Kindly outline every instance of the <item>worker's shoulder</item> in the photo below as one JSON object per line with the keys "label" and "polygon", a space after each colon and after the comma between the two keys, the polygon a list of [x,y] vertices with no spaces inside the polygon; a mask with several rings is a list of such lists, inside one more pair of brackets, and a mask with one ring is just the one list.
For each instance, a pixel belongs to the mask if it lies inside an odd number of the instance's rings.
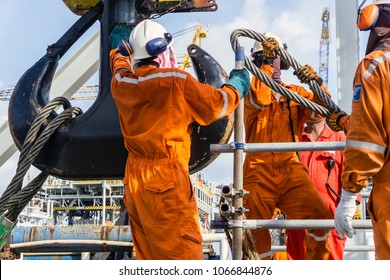
{"label": "worker's shoulder", "polygon": [[374,50],[366,55],[359,64],[359,65],[356,72],[357,75],[363,75],[364,79],[368,79],[371,77],[379,77],[383,75],[384,71],[386,76],[387,75],[390,63],[390,51],[382,50]]}
{"label": "worker's shoulder", "polygon": [[378,63],[385,62],[390,63],[390,51],[388,50],[375,50],[371,52],[365,55],[365,56],[362,60],[362,62],[370,62],[375,61]]}
{"label": "worker's shoulder", "polygon": [[186,80],[189,75],[188,74],[188,73],[177,68],[161,68],[157,67],[154,65],[145,65],[136,69],[136,71],[135,76],[139,78],[148,80],[157,78],[160,79],[165,79],[163,80],[169,79],[182,78],[180,79]]}
{"label": "worker's shoulder", "polygon": [[156,68],[156,71],[167,73],[178,73],[188,76],[189,74],[189,73],[179,68],[173,67],[169,68]]}

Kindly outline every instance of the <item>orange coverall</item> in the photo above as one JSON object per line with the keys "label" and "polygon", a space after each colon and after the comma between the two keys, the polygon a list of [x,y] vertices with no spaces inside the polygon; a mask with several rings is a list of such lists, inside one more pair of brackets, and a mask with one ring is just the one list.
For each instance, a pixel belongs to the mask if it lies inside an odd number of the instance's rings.
{"label": "orange coverall", "polygon": [[190,158],[191,132],[191,124],[196,121],[201,125],[207,125],[220,118],[230,115],[240,102],[240,94],[233,87],[226,85],[221,90],[199,82],[188,73],[176,68],[158,68],[152,65],[140,66],[133,74],[129,59],[122,56],[113,49],[110,54],[113,77],[111,83],[111,91],[118,109],[120,124],[128,156],[124,179],[125,190],[123,200],[129,215],[134,245],[137,259],[204,259],[196,199],[189,177],[188,164]]}
{"label": "orange coverall", "polygon": [[379,259],[390,259],[390,163],[390,95],[390,51],[376,50],[367,55],[360,63],[355,73],[354,82],[354,93],[350,118],[350,127],[348,132],[345,152],[344,171],[342,175],[343,187],[350,192],[360,192],[362,188],[367,187],[369,177],[373,178],[373,185],[367,207],[372,221],[376,256]]}
{"label": "orange coverall", "polygon": [[[243,187],[250,193],[243,198],[244,207],[250,210],[246,214],[246,219],[271,219],[275,208],[279,208],[291,219],[332,219],[331,214],[322,200],[314,184],[308,174],[307,168],[300,162],[295,152],[254,152],[246,154],[243,170],[244,174]],[[292,101],[289,110],[286,98],[282,96],[277,100],[276,94],[256,77],[253,77],[250,90],[245,99],[245,107],[244,116],[246,139],[246,143],[292,142],[292,138],[290,126],[290,111],[294,129],[294,137],[297,141],[304,128],[304,123],[312,117],[312,111]],[[316,229],[318,230],[309,230],[305,240],[307,250],[305,259],[328,259],[329,251],[327,244],[327,239],[329,235],[329,230]],[[272,256],[270,235],[268,230],[252,230],[255,244],[261,258],[268,258]],[[320,101],[315,98],[313,93],[306,90],[302,86],[284,84],[284,86],[310,100]],[[272,65],[262,64],[261,69],[270,78],[274,70]]]}
{"label": "orange coverall", "polygon": [[[309,175],[312,179],[321,197],[331,212],[332,216],[334,216],[339,199],[326,185],[327,182],[337,194],[341,195],[341,190],[342,184],[341,179],[341,175],[343,168],[344,155],[343,151],[300,151],[301,162],[307,166],[309,171]],[[304,260],[305,250],[304,239],[306,235],[306,230],[293,230],[287,229],[287,253],[289,259],[300,260]],[[330,249],[329,260],[339,260],[343,259],[345,243],[347,239],[341,239],[336,230],[331,228],[328,244]],[[317,140],[312,140],[307,132],[303,132],[299,142],[333,142],[340,141],[344,142],[346,138],[344,133],[338,133],[331,130],[328,126],[324,124],[324,128]],[[334,162],[334,167],[329,169],[330,160]]]}

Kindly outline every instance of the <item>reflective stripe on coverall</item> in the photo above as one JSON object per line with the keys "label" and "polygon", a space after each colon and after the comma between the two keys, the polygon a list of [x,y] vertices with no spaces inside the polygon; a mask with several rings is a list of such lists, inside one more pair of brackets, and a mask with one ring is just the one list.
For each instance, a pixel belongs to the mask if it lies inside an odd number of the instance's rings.
{"label": "reflective stripe on coverall", "polygon": [[[318,193],[314,184],[308,174],[307,169],[299,160],[295,152],[255,152],[246,154],[243,171],[244,175],[243,188],[249,191],[249,195],[244,196],[244,207],[250,210],[246,214],[247,219],[271,219],[275,208],[281,209],[289,219],[332,219],[331,215]],[[288,105],[284,96],[278,97],[272,90],[254,76],[251,83],[251,90],[245,98],[245,114],[244,119],[245,125],[246,143],[292,142]],[[329,251],[327,244],[327,239],[330,230],[315,229],[317,230],[309,230],[305,240],[307,251],[305,259],[328,259]],[[312,111],[292,101],[291,100],[290,108],[296,142],[303,131],[305,121],[312,119]],[[266,257],[272,256],[269,230],[252,230],[252,232],[257,250],[261,257]],[[282,84],[291,90],[310,100],[319,102],[312,92],[308,92],[302,86]],[[271,77],[273,70],[273,66],[264,64],[260,68],[267,76]]]}
{"label": "reflective stripe on coverall", "polygon": [[373,226],[374,239],[376,256],[379,259],[390,259],[390,162],[389,158],[390,134],[390,51],[376,50],[367,55],[361,62],[357,68],[354,80],[354,93],[350,118],[350,128],[348,132],[345,153],[344,172],[342,176],[344,188],[350,192],[359,192],[363,188],[368,186],[368,178],[373,177],[373,186],[368,204],[368,209]]}
{"label": "reflective stripe on coverall", "polygon": [[137,259],[203,259],[202,244],[196,200],[189,176],[188,169],[191,142],[190,137],[192,131],[191,124],[196,121],[201,125],[207,125],[220,118],[230,115],[239,103],[241,94],[232,87],[224,85],[222,89],[217,89],[209,85],[200,83],[187,72],[174,68],[161,69],[151,65],[143,66],[132,73],[129,59],[122,56],[115,49],[110,52],[113,77],[111,84],[112,94],[118,109],[120,124],[128,156],[124,180],[125,187],[124,203],[129,214],[134,245]]}
{"label": "reflective stripe on coverall", "polygon": [[[337,194],[341,195],[341,189],[342,185],[341,178],[343,167],[344,156],[343,151],[300,151],[301,162],[309,169],[309,175],[312,179],[322,199],[325,202],[333,217],[340,199],[326,186],[327,181]],[[304,239],[306,235],[306,230],[291,230],[287,229],[287,253],[289,259],[298,260],[304,260],[305,250]],[[339,260],[343,259],[345,245],[346,239],[341,239],[336,230],[331,228],[328,244],[330,251],[329,260]],[[324,124],[324,128],[318,138],[315,142],[333,142],[340,141],[344,142],[346,138],[343,132],[336,133]],[[309,135],[304,131],[299,142],[313,142]],[[335,165],[329,172],[329,168],[328,164],[330,160],[334,161]]]}

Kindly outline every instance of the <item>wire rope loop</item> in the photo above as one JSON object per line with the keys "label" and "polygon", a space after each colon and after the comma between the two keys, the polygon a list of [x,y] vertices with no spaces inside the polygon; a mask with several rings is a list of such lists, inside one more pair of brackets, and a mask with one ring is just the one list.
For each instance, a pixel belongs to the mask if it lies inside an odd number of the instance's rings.
{"label": "wire rope loop", "polygon": [[[19,159],[16,173],[6,190],[0,198],[0,212],[6,213],[10,220],[15,220],[19,214],[40,188],[44,182],[48,175],[44,173],[42,173],[28,185],[22,189],[23,179],[27,171],[32,164],[35,158],[39,153],[44,145],[49,139],[52,134],[65,122],[83,113],[79,107],[72,107],[69,101],[63,97],[58,97],[49,102],[37,116],[29,130],[26,139],[29,139],[23,145]],[[65,110],[57,115],[53,120],[52,119],[38,137],[38,132],[44,122],[47,122],[47,118],[52,111],[56,109],[61,104]]]}
{"label": "wire rope loop", "polygon": [[[248,57],[245,57],[245,67],[254,75],[275,91],[292,100],[321,115],[326,117],[330,116],[331,112],[335,112],[342,111],[315,81],[310,81],[309,85],[312,90],[322,101],[326,107],[320,105],[300,96],[277,83],[263,73],[261,71]],[[240,45],[237,37],[244,36],[260,42],[266,40],[266,37],[262,34],[252,30],[246,29],[236,29],[231,34],[230,38],[232,49],[235,51]],[[296,70],[300,69],[301,65],[289,54],[287,50],[280,48],[280,54],[288,63],[290,65]]]}

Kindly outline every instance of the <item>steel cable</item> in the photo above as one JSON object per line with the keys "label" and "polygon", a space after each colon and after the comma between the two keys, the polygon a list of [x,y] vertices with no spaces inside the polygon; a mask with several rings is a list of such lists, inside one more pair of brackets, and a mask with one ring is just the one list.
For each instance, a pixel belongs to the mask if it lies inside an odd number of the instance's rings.
{"label": "steel cable", "polygon": [[42,110],[37,116],[34,120],[26,136],[25,140],[23,144],[17,165],[16,175],[12,179],[5,191],[2,195],[0,199],[0,213],[6,201],[13,195],[21,189],[22,185],[22,180],[25,174],[20,170],[25,168],[25,159],[29,152],[33,144],[38,133],[41,129],[44,124],[48,122],[47,118],[56,108],[62,105],[65,109],[70,107],[70,103],[66,98],[62,97],[57,97],[50,101]]}
{"label": "steel cable", "polygon": [[[54,118],[40,135],[37,139],[32,147],[24,164],[25,167],[22,172],[26,173],[28,168],[29,168],[40,151],[44,145],[53,133],[65,122],[77,115],[81,114],[81,109],[73,107],[67,109]],[[14,221],[27,204],[38,191],[48,176],[48,174],[44,173],[40,173],[32,182],[9,199],[5,205],[5,209],[11,209],[6,215],[9,220]]]}
{"label": "steel cable", "polygon": [[[0,213],[5,213],[9,220],[14,221],[26,205],[37,192],[44,182],[48,175],[44,173],[40,174],[21,191],[24,176],[38,154],[51,135],[65,122],[74,117],[82,113],[81,108],[71,107],[68,101],[63,96],[50,101],[45,108],[40,112],[30,128],[23,146],[21,150],[16,173],[6,190],[1,197]],[[48,122],[48,118],[52,111],[61,105],[64,106],[65,110],[55,117],[44,129],[37,139],[35,139],[39,131],[44,124]]]}
{"label": "steel cable", "polygon": [[[315,81],[310,81],[309,85],[314,93],[319,97],[326,106],[325,107],[309,100],[275,82],[261,71],[249,58],[245,56],[245,67],[253,74],[273,90],[315,112],[326,117],[330,116],[331,112],[335,112],[342,111],[329,97]],[[231,33],[230,40],[233,50],[240,46],[237,37],[244,36],[261,42],[267,39],[264,35],[249,29],[236,29]],[[283,59],[284,59],[296,70],[300,69],[301,65],[285,50],[281,47],[280,52]]]}

